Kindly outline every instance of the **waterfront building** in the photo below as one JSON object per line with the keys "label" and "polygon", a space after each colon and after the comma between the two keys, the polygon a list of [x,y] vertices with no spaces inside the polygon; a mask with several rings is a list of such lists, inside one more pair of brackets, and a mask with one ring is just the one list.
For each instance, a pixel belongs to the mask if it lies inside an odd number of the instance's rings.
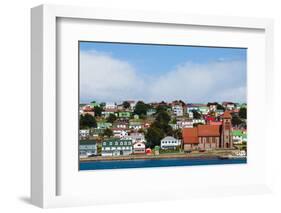
{"label": "waterfront building", "polygon": [[221,148],[233,148],[232,128],[232,124],[231,121],[232,117],[229,111],[225,111],[225,113],[221,116],[222,120],[221,137]]}
{"label": "waterfront building", "polygon": [[183,131],[183,139],[184,149],[185,151],[192,150],[205,150],[222,148],[224,149],[233,148],[232,132],[231,117],[230,112],[226,111],[221,118],[222,118],[222,124],[220,125],[198,125],[197,127],[191,128],[184,128]]}
{"label": "waterfront building", "polygon": [[135,142],[137,143],[133,143],[133,150],[134,154],[145,154],[145,143],[143,142]]}
{"label": "waterfront building", "polygon": [[181,140],[179,140],[171,136],[168,136],[164,138],[161,141],[161,149],[175,149],[181,145]]}
{"label": "waterfront building", "polygon": [[247,134],[245,130],[239,129],[235,129],[232,131],[233,143],[234,144],[242,144],[243,142],[247,142]]}
{"label": "waterfront building", "polygon": [[90,130],[88,129],[80,129],[79,131],[79,135],[80,139],[84,139],[88,138],[90,134]]}
{"label": "waterfront building", "polygon": [[121,139],[112,138],[102,142],[102,156],[125,156],[129,155],[133,153],[133,145],[131,140],[127,140]]}
{"label": "waterfront building", "polygon": [[80,140],[79,149],[80,156],[81,158],[85,157],[96,156],[97,154],[97,144],[95,140]]}

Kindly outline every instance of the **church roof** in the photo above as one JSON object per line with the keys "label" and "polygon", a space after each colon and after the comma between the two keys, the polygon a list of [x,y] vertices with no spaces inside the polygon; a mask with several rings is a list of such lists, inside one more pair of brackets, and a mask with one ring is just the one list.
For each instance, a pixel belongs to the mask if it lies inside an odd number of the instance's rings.
{"label": "church roof", "polygon": [[198,134],[197,127],[193,128],[183,128],[182,132],[183,136],[183,140],[184,144],[198,144],[199,142],[198,138]]}
{"label": "church roof", "polygon": [[219,137],[220,135],[220,125],[198,125],[197,127],[191,128],[183,128],[183,140],[184,144],[198,144],[199,142],[199,137]]}
{"label": "church roof", "polygon": [[222,118],[230,118],[231,120],[232,117],[229,111],[225,111],[223,115],[222,114]]}
{"label": "church roof", "polygon": [[216,136],[220,136],[220,126],[218,125],[198,125],[197,130],[198,128],[198,136],[205,137]]}

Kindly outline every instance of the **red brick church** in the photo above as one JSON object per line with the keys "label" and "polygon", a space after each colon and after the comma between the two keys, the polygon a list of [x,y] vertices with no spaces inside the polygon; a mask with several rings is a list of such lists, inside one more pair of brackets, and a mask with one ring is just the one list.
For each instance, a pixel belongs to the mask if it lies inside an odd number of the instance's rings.
{"label": "red brick church", "polygon": [[192,150],[220,149],[218,148],[226,149],[233,148],[232,133],[232,126],[231,121],[232,117],[230,113],[227,110],[221,117],[222,121],[222,125],[198,125],[197,127],[191,128],[183,128],[183,141],[184,149],[185,151]]}

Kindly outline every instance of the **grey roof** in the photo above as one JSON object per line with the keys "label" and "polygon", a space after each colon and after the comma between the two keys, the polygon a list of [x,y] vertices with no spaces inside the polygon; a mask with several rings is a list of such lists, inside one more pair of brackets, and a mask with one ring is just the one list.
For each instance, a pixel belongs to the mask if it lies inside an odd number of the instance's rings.
{"label": "grey roof", "polygon": [[165,140],[171,141],[172,140],[177,140],[177,139],[171,136],[167,136],[160,141]]}

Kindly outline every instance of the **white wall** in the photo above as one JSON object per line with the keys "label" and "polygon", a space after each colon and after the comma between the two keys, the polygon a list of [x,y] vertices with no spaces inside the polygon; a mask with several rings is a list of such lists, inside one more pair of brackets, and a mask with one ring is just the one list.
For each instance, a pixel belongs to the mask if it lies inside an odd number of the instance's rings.
{"label": "white wall", "polygon": [[[30,35],[30,8],[43,3],[70,4],[74,5],[79,1],[69,0],[44,1],[34,0],[10,0],[1,2],[0,13],[0,24],[1,30],[0,34],[1,72],[0,84],[1,100],[0,108],[1,118],[1,145],[0,206],[1,212],[10,212],[19,210],[22,212],[37,212],[39,209],[28,204],[29,189],[30,167],[29,147],[30,145],[30,114],[29,110],[30,104],[30,43],[29,39]],[[275,81],[280,83],[281,58],[281,17],[279,1],[268,0],[256,1],[234,0],[230,1],[220,0],[205,1],[199,0],[188,1],[188,0],[159,1],[145,0],[126,1],[120,0],[105,0],[101,1],[89,0],[80,0],[79,5],[85,6],[89,5],[94,6],[128,9],[150,10],[168,12],[182,12],[194,14],[207,14],[241,16],[264,17],[270,17],[275,19],[275,70],[280,72],[276,74]],[[229,212],[251,212],[255,211],[266,212],[276,212],[280,211],[280,183],[276,180],[281,179],[280,170],[275,170],[276,194],[272,195],[237,197],[229,197],[218,199],[202,198],[203,201],[196,198],[192,200],[155,203],[101,206],[95,207],[74,208],[66,211],[72,212],[83,211],[99,212],[97,211],[108,212],[131,212],[132,207],[137,212],[142,212],[145,210],[168,212],[179,210],[193,212],[225,212],[226,209]],[[277,84],[275,96],[279,96],[279,100],[274,107],[275,110],[281,108],[280,99],[280,85]],[[275,115],[271,110],[270,114],[276,116],[275,123],[271,126],[281,125],[277,122],[280,118],[280,113]],[[275,161],[281,161],[277,154],[278,148],[273,150]],[[57,209],[52,212],[59,212],[63,210]],[[277,147],[280,148],[280,143],[276,143]],[[15,133],[14,126],[18,126]],[[7,113],[8,108],[12,113]],[[10,148],[12,152],[6,152]]]}

